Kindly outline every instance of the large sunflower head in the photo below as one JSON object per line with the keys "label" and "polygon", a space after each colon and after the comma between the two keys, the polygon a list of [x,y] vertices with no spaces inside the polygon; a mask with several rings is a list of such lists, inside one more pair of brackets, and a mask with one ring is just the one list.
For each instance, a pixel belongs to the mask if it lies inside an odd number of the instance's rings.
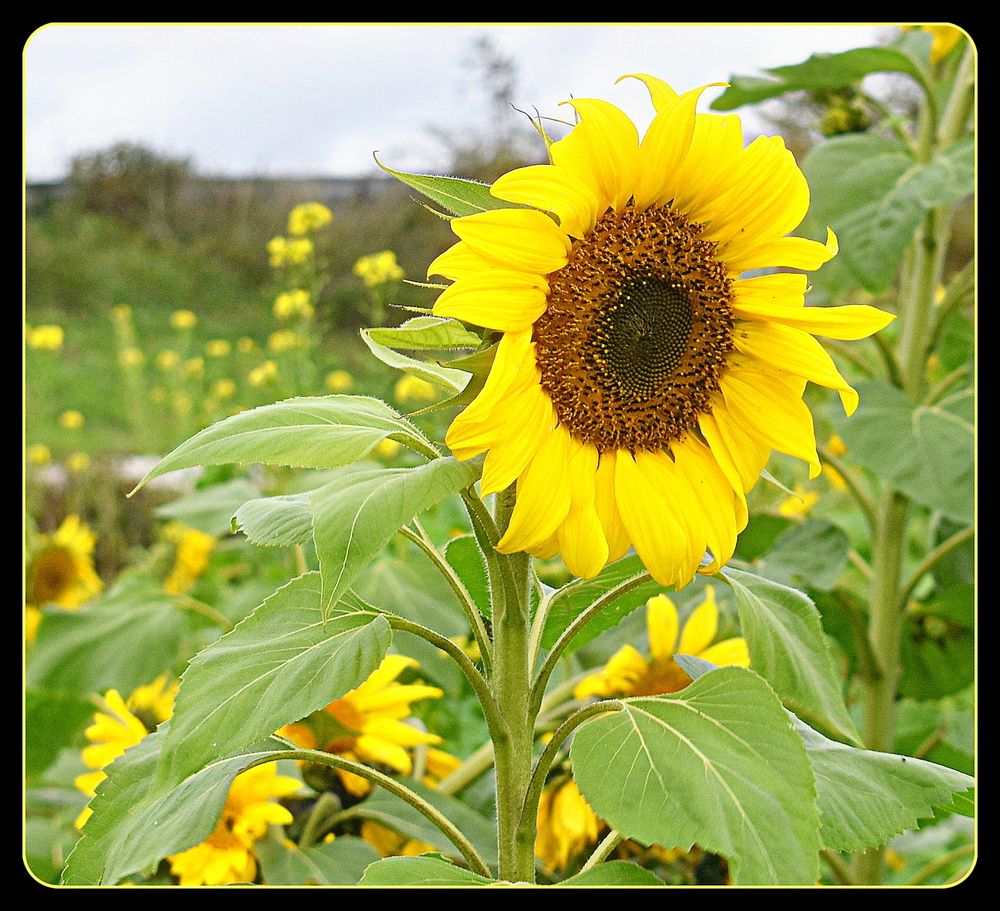
{"label": "large sunflower head", "polygon": [[459,460],[485,452],[482,492],[496,492],[517,481],[517,503],[499,550],[548,557],[560,552],[572,573],[589,578],[633,547],[656,580],[665,585],[684,586],[698,569],[713,573],[730,558],[747,517],[745,493],[754,485],[773,449],[799,457],[819,472],[811,414],[801,399],[807,379],[838,390],[848,413],[856,408],[857,396],[813,335],[855,340],[879,330],[893,317],[871,307],[805,308],[806,275],[784,272],[742,279],[745,270],[816,269],[837,252],[832,231],[825,244],[788,235],[802,220],[810,203],[807,182],[780,137],[758,138],[744,148],[739,118],[695,112],[703,87],[680,95],[659,79],[640,74],[657,111],[643,138],[623,111],[601,99],[574,99],[579,122],[566,137],[550,146],[550,164],[520,168],[501,177],[491,188],[497,199],[519,205],[453,219],[457,242],[432,263],[427,273],[454,280],[435,302],[434,312],[503,333],[489,377],[478,397],[452,422],[446,441]]}

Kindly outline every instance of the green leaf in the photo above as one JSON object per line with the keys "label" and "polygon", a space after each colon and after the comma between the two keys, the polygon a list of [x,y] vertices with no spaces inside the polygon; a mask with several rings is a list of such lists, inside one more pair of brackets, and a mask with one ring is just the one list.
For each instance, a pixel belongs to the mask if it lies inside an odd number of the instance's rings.
{"label": "green leaf", "polygon": [[44,610],[37,641],[27,671],[27,685],[41,689],[79,694],[97,693],[113,686],[126,694],[137,686],[149,683],[178,660],[188,629],[189,613],[179,608],[178,598],[164,592],[161,586],[149,578],[131,574],[122,576],[111,590],[72,613],[48,607]]}
{"label": "green leaf", "polygon": [[182,677],[169,732],[162,746],[157,775],[161,783],[177,783],[212,761],[266,737],[285,724],[299,720],[359,685],[379,666],[392,637],[386,617],[358,609],[349,598],[340,602],[327,623],[320,607],[320,573],[306,573],[281,588],[235,628],[195,656]]}
{"label": "green leaf", "polygon": [[829,591],[834,588],[847,562],[850,543],[847,534],[835,524],[824,519],[810,518],[804,522],[794,524],[777,538],[772,548],[764,557],[762,571],[775,581],[792,586],[800,586],[821,591]]}
{"label": "green leaf", "polygon": [[501,200],[491,195],[489,185],[477,181],[460,178],[407,173],[386,167],[376,158],[376,162],[381,169],[422,194],[444,208],[453,215],[460,217],[494,209],[520,207],[515,204]]}
{"label": "green leaf", "polygon": [[367,330],[370,338],[378,343],[393,349],[422,350],[443,350],[477,348],[483,343],[479,335],[469,330],[460,321],[450,318],[431,316],[413,317],[396,328],[372,328]]}
{"label": "green leaf", "polygon": [[886,47],[866,47],[838,53],[822,53],[813,55],[802,63],[766,69],[769,77],[730,76],[730,87],[711,104],[713,110],[727,111],[752,104],[796,90],[831,90],[846,87],[872,73],[879,72],[900,72],[911,76],[921,83],[925,82],[925,74],[909,56],[895,49]]}
{"label": "green leaf", "polygon": [[378,330],[362,329],[360,333],[363,340],[374,356],[387,365],[418,377],[434,385],[445,389],[454,394],[462,392],[469,380],[469,374],[465,371],[418,359],[402,354],[375,340],[372,333]]}
{"label": "green leaf", "polygon": [[253,843],[254,851],[260,864],[262,878],[267,885],[353,885],[358,883],[367,867],[381,858],[374,848],[362,839],[350,836],[340,836],[329,843],[302,848],[290,841],[270,835]]}
{"label": "green leaf", "polygon": [[199,843],[211,834],[221,813],[233,778],[248,767],[282,752],[268,744],[257,750],[217,760],[166,791],[154,788],[153,780],[159,749],[169,728],[169,721],[106,768],[107,776],[97,787],[97,793],[90,803],[93,813],[85,825],[82,837],[70,855],[63,876],[64,885],[115,884],[128,875],[151,867],[166,855],[181,852]]}
{"label": "green leaf", "polygon": [[854,461],[886,480],[917,502],[939,510],[951,519],[970,525],[973,519],[974,444],[974,426],[962,415],[961,406],[971,400],[971,393],[962,392],[956,398],[943,401],[936,406],[915,406],[901,391],[886,383],[867,381],[856,384],[862,402],[854,416],[842,424],[841,434]]}
{"label": "green leaf", "polygon": [[155,511],[158,518],[177,521],[215,537],[219,537],[231,533],[231,519],[233,514],[242,503],[259,495],[259,489],[245,478],[235,478],[230,481],[199,489],[170,503],[159,506]]}
{"label": "green leaf", "polygon": [[956,693],[968,686],[975,679],[975,641],[973,631],[947,624],[940,630],[929,629],[927,624],[918,625],[910,623],[904,632],[901,643],[902,672],[898,684],[898,691],[903,696],[924,700],[931,700]]}
{"label": "green leaf", "polygon": [[430,445],[414,426],[379,399],[358,396],[334,395],[330,396],[294,398],[238,413],[203,430],[173,450],[135,486],[137,490],[154,477],[184,467],[236,463],[258,463],[305,468],[323,468],[340,466],[362,459],[382,440],[389,437],[426,454]]}
{"label": "green leaf", "polygon": [[360,886],[474,886],[489,885],[491,881],[469,870],[435,857],[427,856],[416,856],[412,857],[389,857],[372,864],[365,872],[360,882]]}
{"label": "green leaf", "polygon": [[694,843],[728,858],[734,884],[814,884],[818,873],[819,827],[812,770],[801,741],[793,731],[787,714],[768,684],[750,670],[728,666],[707,674],[676,695],[622,700],[624,708],[585,722],[574,735],[571,754],[576,782],[596,813],[622,834],[648,844],[687,847]]}
{"label": "green leaf", "polygon": [[24,750],[25,773],[29,778],[46,770],[56,759],[63,748],[82,740],[83,731],[95,710],[94,704],[73,694],[53,693],[28,688],[25,694],[24,709],[25,727]]}
{"label": "green leaf", "polygon": [[[592,579],[572,581],[552,595],[542,639],[542,646],[549,649],[577,616],[597,601],[622,584],[646,572],[639,557],[632,555],[610,564]],[[629,590],[613,600],[573,638],[566,653],[582,647],[602,632],[615,626],[632,611],[644,605],[647,599],[660,592],[662,587],[652,580],[648,580]]]}
{"label": "green leaf", "polygon": [[243,532],[250,541],[260,546],[278,546],[308,543],[312,538],[312,516],[309,504],[311,492],[254,499],[242,504],[231,518],[232,530]]}
{"label": "green leaf", "polygon": [[973,321],[963,313],[955,312],[949,316],[944,325],[937,348],[943,370],[950,372],[971,363],[975,348],[975,329]]}
{"label": "green leaf", "polygon": [[[363,801],[347,811],[353,816],[372,820],[390,828],[407,838],[427,842],[447,857],[462,860],[461,854],[451,841],[410,804],[378,787]],[[497,861],[497,846],[494,822],[485,818],[457,799],[442,793],[415,780],[407,780],[406,785],[453,822],[472,844],[487,865],[495,868]]]}
{"label": "green leaf", "polygon": [[790,709],[838,737],[860,745],[861,741],[847,710],[841,692],[841,685],[823,629],[818,611],[807,596],[784,585],[732,568],[721,571],[721,578],[730,585],[736,597],[742,632],[748,645],[752,667],[767,680]]}
{"label": "green leaf", "polygon": [[474,601],[481,614],[486,617],[490,617],[490,590],[486,564],[475,537],[471,535],[464,535],[450,540],[445,547],[445,558],[455,571]]}
{"label": "green leaf", "polygon": [[666,884],[650,871],[633,863],[622,861],[606,861],[588,870],[575,875],[555,884],[557,886],[662,886]]}
{"label": "green leaf", "polygon": [[883,844],[891,837],[916,826],[920,818],[932,816],[936,805],[950,801],[953,794],[965,792],[973,782],[969,776],[949,768],[909,757],[854,748],[830,740],[795,718],[795,729],[802,738],[815,773],[821,821],[821,838],[826,847],[839,851],[853,852]]}
{"label": "green leaf", "polygon": [[314,535],[323,581],[323,607],[326,612],[344,595],[354,579],[383,548],[403,524],[449,495],[470,486],[479,476],[480,469],[477,462],[459,462],[450,457],[437,459],[416,468],[373,468],[369,466],[351,466],[342,470],[339,478],[316,491],[311,501],[314,518]]}

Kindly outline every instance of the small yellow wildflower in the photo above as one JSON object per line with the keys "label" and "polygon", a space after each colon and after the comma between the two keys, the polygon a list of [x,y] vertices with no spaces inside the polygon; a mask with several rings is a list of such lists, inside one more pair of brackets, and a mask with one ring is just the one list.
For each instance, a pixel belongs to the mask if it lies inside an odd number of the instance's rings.
{"label": "small yellow wildflower", "polygon": [[596,842],[600,822],[571,777],[567,777],[542,791],[537,814],[537,838],[535,848],[536,856],[542,861],[547,872],[551,873],[566,868],[572,860]]}
{"label": "small yellow wildflower", "polygon": [[216,399],[225,400],[233,397],[237,390],[236,383],[231,379],[226,378],[215,381],[212,387],[212,394]]}
{"label": "small yellow wildflower", "polygon": [[391,458],[398,454],[402,447],[400,443],[389,438],[385,438],[378,443],[373,450],[376,455],[382,458]]}
{"label": "small yellow wildflower", "polygon": [[424,784],[433,787],[453,773],[463,764],[461,759],[447,752],[434,747],[428,747],[425,756],[425,774],[423,780]]}
{"label": "small yellow wildflower", "polygon": [[65,463],[67,470],[73,473],[80,473],[85,471],[91,466],[91,460],[89,455],[83,452],[72,452],[66,459]]}
{"label": "small yellow wildflower", "polygon": [[332,212],[325,206],[317,202],[307,202],[295,206],[289,214],[288,223],[288,232],[293,235],[300,236],[321,228],[332,222],[333,218]]}
{"label": "small yellow wildflower", "polygon": [[189,330],[195,327],[198,322],[198,317],[191,310],[182,309],[173,312],[170,317],[170,324],[174,329],[181,330]]}
{"label": "small yellow wildflower", "polygon": [[32,444],[27,449],[27,459],[32,464],[41,466],[51,463],[51,451],[45,444]]}
{"label": "small yellow wildflower", "polygon": [[260,387],[277,378],[278,374],[277,364],[271,360],[267,360],[250,371],[248,375],[248,381],[252,387]]}
{"label": "small yellow wildflower", "polygon": [[193,406],[193,402],[190,396],[182,392],[177,392],[171,398],[171,406],[174,412],[180,416],[184,416],[190,413]]}
{"label": "small yellow wildflower", "polygon": [[215,339],[207,342],[205,346],[205,353],[210,357],[218,358],[228,356],[231,351],[231,344],[228,340],[222,339]]}
{"label": "small yellow wildflower", "polygon": [[354,380],[351,374],[344,370],[334,370],[327,375],[325,379],[325,385],[327,390],[332,393],[346,393],[351,391],[354,386]]}
{"label": "small yellow wildflower", "polygon": [[801,484],[796,484],[794,494],[782,500],[778,507],[779,514],[787,518],[804,519],[819,500],[819,493],[815,491],[807,491]]}
{"label": "small yellow wildflower", "polygon": [[692,655],[721,666],[749,666],[749,655],[746,640],[735,636],[712,645],[717,633],[719,612],[712,586],[706,586],[704,599],[692,612],[681,628],[676,607],[666,595],[657,595],[647,600],[647,627],[650,657],[646,658],[630,645],[625,645],[615,653],[600,672],[586,677],[577,684],[573,695],[579,700],[590,696],[609,697],[625,695],[644,696],[676,692],[684,688],[691,682],[691,678],[674,660],[674,654]]}
{"label": "small yellow wildflower", "polygon": [[382,857],[397,856],[416,856],[437,850],[434,845],[421,840],[410,838],[372,820],[364,820],[361,825],[360,834],[361,838],[373,846]]}
{"label": "small yellow wildflower", "polygon": [[893,848],[887,848],[884,853],[884,859],[887,866],[895,872],[899,872],[906,868],[907,864],[906,858]]}
{"label": "small yellow wildflower", "polygon": [[185,526],[180,523],[171,523],[164,529],[164,537],[176,544],[175,563],[164,584],[165,591],[174,594],[183,594],[190,590],[204,573],[216,545],[216,539],[212,536],[193,528]]}
{"label": "small yellow wildflower", "polygon": [[142,350],[134,346],[130,346],[120,351],[118,358],[119,363],[122,367],[129,368],[137,368],[142,366],[145,362],[146,358]]}
{"label": "small yellow wildflower", "polygon": [[188,359],[184,362],[183,371],[185,377],[195,379],[201,378],[204,374],[204,359],[199,356]]}
{"label": "small yellow wildflower", "polygon": [[433,401],[438,395],[437,389],[432,383],[419,377],[408,374],[404,374],[396,383],[394,389],[394,395],[397,401],[404,403]]}
{"label": "small yellow wildflower", "polygon": [[237,342],[237,348],[240,353],[247,354],[252,353],[258,348],[255,340],[249,337],[241,337]]}
{"label": "small yellow wildflower", "polygon": [[132,314],[132,308],[126,305],[118,305],[111,309],[110,317],[113,322],[118,325],[125,325],[130,321]]}
{"label": "small yellow wildflower", "polygon": [[313,242],[307,238],[297,238],[287,242],[285,249],[285,256],[288,262],[293,265],[305,263],[313,253],[314,247]]}
{"label": "small yellow wildflower", "polygon": [[827,447],[835,456],[839,457],[845,455],[847,451],[847,447],[842,438],[839,434],[833,433],[827,441]]}
{"label": "small yellow wildflower", "polygon": [[164,349],[159,352],[155,360],[157,368],[163,371],[168,371],[173,369],[179,364],[181,359],[180,355],[177,351],[170,349]]}
{"label": "small yellow wildflower", "polygon": [[286,239],[281,236],[276,236],[268,241],[266,245],[266,249],[269,255],[270,265],[276,268],[282,266],[285,261],[285,251],[287,243]]}
{"label": "small yellow wildflower", "polygon": [[270,334],[267,344],[268,351],[277,354],[287,352],[303,345],[305,341],[301,335],[293,330],[287,329],[285,330],[278,330]]}
{"label": "small yellow wildflower", "polygon": [[354,274],[360,277],[366,287],[373,287],[400,279],[405,275],[404,271],[397,263],[395,253],[389,249],[377,253],[361,257],[355,263],[352,270]]}
{"label": "small yellow wildflower", "polygon": [[269,763],[246,770],[233,780],[221,816],[213,833],[203,842],[181,853],[168,856],[172,873],[178,877],[182,886],[250,883],[256,878],[256,861],[252,844],[266,834],[269,825],[287,825],[293,821],[292,813],[272,799],[288,796],[301,789],[301,783],[294,777],[278,775],[275,763]]}
{"label": "small yellow wildflower", "polygon": [[95,543],[94,532],[74,514],[68,516],[53,534],[41,536],[33,548],[29,560],[27,579],[27,603],[37,606],[53,603],[71,611],[102,590],[103,585],[94,568],[92,556]]}
{"label": "small yellow wildflower", "polygon": [[56,351],[61,350],[64,340],[64,330],[59,325],[43,325],[27,329],[27,344],[33,350]]}
{"label": "small yellow wildflower", "polygon": [[[824,462],[823,465],[823,472],[831,486],[837,490],[845,490],[847,487],[847,483],[839,471],[830,465]],[[834,433],[827,441],[827,447],[833,455],[839,457],[844,455],[847,451],[847,447],[843,440],[838,434]]]}
{"label": "small yellow wildflower", "polygon": [[82,428],[85,423],[85,419],[82,413],[77,410],[65,410],[59,417],[58,421],[61,427],[67,430],[76,430]]}
{"label": "small yellow wildflower", "polygon": [[278,319],[283,320],[295,317],[311,317],[314,311],[310,301],[309,291],[301,289],[280,293],[275,300],[273,309],[274,316]]}

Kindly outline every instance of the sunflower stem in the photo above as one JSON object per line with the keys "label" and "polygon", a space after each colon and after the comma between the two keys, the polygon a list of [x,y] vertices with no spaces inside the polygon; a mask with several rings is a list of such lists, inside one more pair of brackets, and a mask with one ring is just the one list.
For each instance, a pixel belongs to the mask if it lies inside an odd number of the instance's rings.
{"label": "sunflower stem", "polygon": [[623,840],[623,835],[614,829],[611,829],[580,869],[580,873],[586,872],[606,860],[612,852]]}

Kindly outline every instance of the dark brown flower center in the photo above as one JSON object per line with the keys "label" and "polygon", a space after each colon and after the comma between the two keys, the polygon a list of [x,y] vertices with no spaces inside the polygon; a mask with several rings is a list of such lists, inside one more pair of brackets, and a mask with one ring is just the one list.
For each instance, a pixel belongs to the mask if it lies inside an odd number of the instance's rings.
{"label": "dark brown flower center", "polygon": [[550,289],[545,313],[534,323],[533,334],[542,387],[552,400],[558,418],[574,436],[600,449],[662,450],[694,428],[699,415],[706,412],[733,346],[732,286],[724,266],[716,257],[716,244],[699,239],[703,228],[664,205],[640,211],[630,208],[605,214],[586,237],[574,243],[567,266],[547,277]]}

